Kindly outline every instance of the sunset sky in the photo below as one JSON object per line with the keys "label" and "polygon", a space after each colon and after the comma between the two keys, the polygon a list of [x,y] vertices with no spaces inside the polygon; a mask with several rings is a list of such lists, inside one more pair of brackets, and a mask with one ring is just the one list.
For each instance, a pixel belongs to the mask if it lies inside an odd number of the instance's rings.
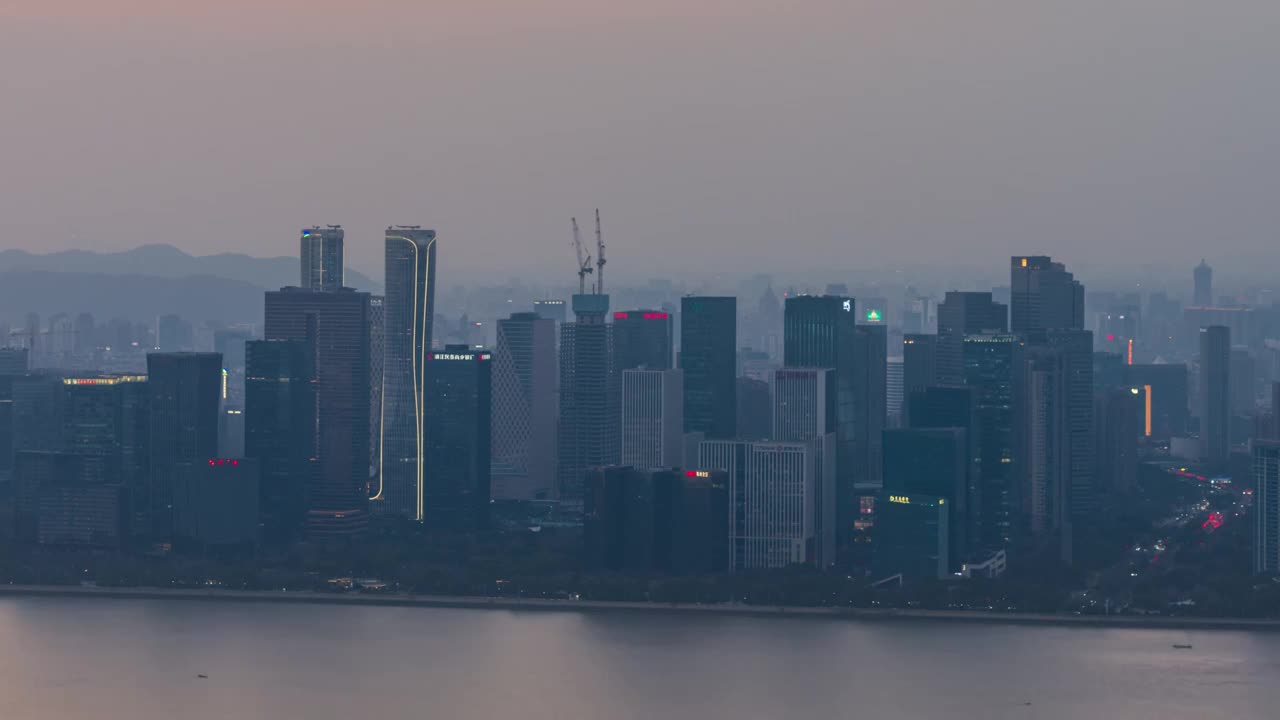
{"label": "sunset sky", "polygon": [[163,241],[196,253],[294,254],[298,228],[315,222],[347,225],[350,263],[381,273],[381,228],[390,223],[419,223],[439,230],[441,271],[491,269],[500,276],[572,274],[568,216],[603,209],[615,278],[717,264],[729,270],[884,267],[937,258],[975,266],[1001,265],[1010,253],[1039,251],[1089,264],[1156,252],[1160,262],[1186,264],[1209,252],[1221,267],[1274,257],[1280,229],[1280,41],[1280,4],[1272,0],[910,0],[645,0],[363,0],[220,0],[0,0],[0,247],[120,249]]}

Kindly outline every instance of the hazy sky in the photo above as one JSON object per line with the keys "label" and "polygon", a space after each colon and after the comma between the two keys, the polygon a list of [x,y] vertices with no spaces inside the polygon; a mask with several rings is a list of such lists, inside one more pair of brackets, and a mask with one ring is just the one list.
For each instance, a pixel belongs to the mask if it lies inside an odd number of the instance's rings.
{"label": "hazy sky", "polygon": [[1133,262],[1141,252],[1181,265],[1207,254],[1218,267],[1280,257],[1280,2],[1271,0],[400,0],[0,0],[0,247],[117,249],[164,241],[196,253],[295,254],[298,227],[316,222],[347,225],[349,263],[381,273],[381,229],[388,223],[422,223],[441,232],[441,270],[573,275],[567,218],[603,208],[612,273],[630,275],[722,263],[730,270],[885,267],[932,258],[1002,268],[1012,252],[1045,251],[1075,263]]}

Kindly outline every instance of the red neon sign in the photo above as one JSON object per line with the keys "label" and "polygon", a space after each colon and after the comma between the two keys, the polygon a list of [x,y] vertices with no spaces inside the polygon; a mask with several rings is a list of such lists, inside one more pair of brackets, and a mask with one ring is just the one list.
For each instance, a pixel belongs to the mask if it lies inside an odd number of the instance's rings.
{"label": "red neon sign", "polygon": [[629,315],[627,312],[614,312],[614,320],[624,320],[628,319]]}
{"label": "red neon sign", "polygon": [[664,320],[669,318],[669,314],[665,312],[654,312],[650,313],[643,313],[643,319],[649,320],[660,319]]}

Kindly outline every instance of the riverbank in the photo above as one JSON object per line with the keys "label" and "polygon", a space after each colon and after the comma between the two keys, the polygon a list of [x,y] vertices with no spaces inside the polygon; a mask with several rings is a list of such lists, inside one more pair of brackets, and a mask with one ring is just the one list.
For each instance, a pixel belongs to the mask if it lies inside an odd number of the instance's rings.
{"label": "riverbank", "polygon": [[982,611],[863,608],[817,608],[762,606],[730,604],[675,604],[546,599],[315,592],[309,591],[242,591],[222,589],[156,588],[132,588],[65,586],[0,585],[0,597],[61,597],[315,604],[379,607],[408,607],[550,612],[651,612],[849,620],[890,622],[895,621],[927,621],[1014,625],[1040,625],[1195,630],[1223,630],[1280,631],[1280,620],[1146,616],[1095,616]]}

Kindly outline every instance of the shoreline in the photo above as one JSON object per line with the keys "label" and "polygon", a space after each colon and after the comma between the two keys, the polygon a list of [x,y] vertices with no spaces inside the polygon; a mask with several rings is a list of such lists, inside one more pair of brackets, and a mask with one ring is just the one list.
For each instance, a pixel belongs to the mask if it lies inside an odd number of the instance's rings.
{"label": "shoreline", "polygon": [[0,585],[0,597],[62,597],[304,604],[368,607],[402,607],[550,612],[606,612],[703,614],[769,618],[788,618],[886,622],[925,621],[996,625],[1027,625],[1182,630],[1280,631],[1280,620],[1149,616],[1094,616],[986,611],[859,608],[821,608],[762,606],[727,604],[706,605],[681,603],[614,602],[606,601],[389,594],[331,593],[308,591],[251,591],[216,589],[158,588],[127,588],[43,585]]}

